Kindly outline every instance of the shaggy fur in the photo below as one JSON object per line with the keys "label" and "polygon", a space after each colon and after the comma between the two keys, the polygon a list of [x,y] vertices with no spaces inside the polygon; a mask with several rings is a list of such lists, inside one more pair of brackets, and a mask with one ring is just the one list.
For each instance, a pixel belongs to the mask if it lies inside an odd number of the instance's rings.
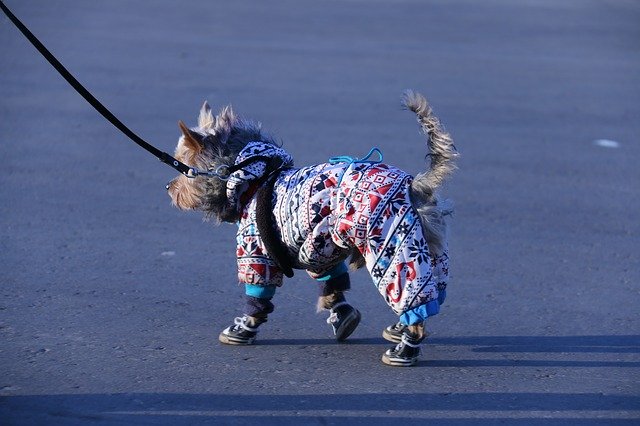
{"label": "shaggy fur", "polygon": [[412,204],[419,214],[430,251],[437,255],[441,254],[446,237],[447,228],[444,217],[451,214],[453,210],[452,203],[448,200],[440,201],[435,191],[456,168],[454,161],[458,155],[451,137],[443,128],[424,97],[412,91],[406,91],[403,100],[403,106],[417,114],[417,120],[424,134],[428,136],[427,144],[431,163],[429,170],[417,175],[411,185]]}
{"label": "shaggy fur", "polygon": [[[197,127],[190,129],[182,121],[178,122],[182,133],[175,151],[175,159],[201,170],[217,170],[221,165],[232,166],[238,154],[249,142],[260,141],[276,145],[273,139],[262,132],[260,124],[244,120],[236,116],[230,105],[224,108],[215,117],[206,101],[200,111]],[[190,178],[180,175],[169,183],[167,187],[173,205],[183,210],[202,210],[207,218],[212,218],[219,222],[237,222],[240,213],[228,203],[226,192],[226,182],[220,179],[203,177]]]}

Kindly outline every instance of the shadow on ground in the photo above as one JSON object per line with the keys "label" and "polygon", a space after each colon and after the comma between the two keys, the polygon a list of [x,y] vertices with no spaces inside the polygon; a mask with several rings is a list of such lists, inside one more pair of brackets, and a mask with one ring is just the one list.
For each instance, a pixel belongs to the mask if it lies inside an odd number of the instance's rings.
{"label": "shadow on ground", "polygon": [[[422,367],[584,367],[634,368],[640,367],[640,361],[604,360],[576,360],[572,359],[552,360],[542,360],[520,359],[516,354],[529,353],[544,353],[568,355],[577,353],[598,354],[640,354],[640,335],[601,335],[599,336],[485,336],[461,337],[436,337],[427,339],[427,344],[446,346],[467,346],[472,353],[511,353],[515,355],[509,359],[427,359],[419,362],[417,366]],[[267,339],[258,341],[257,344],[268,346],[319,346],[336,344],[334,339]],[[351,339],[339,344],[352,345],[391,345],[382,338],[360,338]]]}
{"label": "shadow on ground", "polygon": [[[608,418],[608,412],[631,410],[637,410],[640,405],[640,397],[616,395],[542,393],[478,393],[354,394],[314,395],[254,395],[250,396],[207,394],[130,394],[38,395],[3,397],[1,401],[2,418],[11,421],[30,420],[60,422],[113,422],[133,424],[146,423],[161,423],[174,424],[200,422],[215,422],[239,424],[263,423],[270,424],[323,424],[342,423],[348,420],[349,424],[369,424],[376,420],[396,421],[423,418],[447,424],[460,424],[478,420],[478,411],[484,423],[499,422],[507,418],[510,424],[530,424],[533,418],[537,424],[590,424],[594,422],[623,423],[632,419]],[[596,418],[553,417],[550,413],[557,412],[561,415],[577,411],[586,411]],[[515,412],[524,412],[519,418],[509,417]],[[452,417],[442,418],[442,412],[451,413]],[[402,416],[406,409],[414,415]],[[437,411],[437,416],[429,416],[432,411]]]}
{"label": "shadow on ground", "polygon": [[432,344],[477,346],[473,352],[523,352],[546,353],[640,353],[640,335],[595,335],[593,336],[480,336],[468,337],[434,338],[429,340]]}
{"label": "shadow on ground", "polygon": [[1,397],[2,405],[7,406],[14,402],[23,402],[25,407],[31,402],[51,407],[54,412],[64,412],[63,407],[92,407],[99,411],[128,410],[142,412],[149,410],[190,411],[271,411],[350,410],[366,412],[371,411],[392,411],[400,408],[399,402],[409,410],[428,411],[436,410],[475,411],[547,411],[592,410],[600,411],[639,409],[640,396],[605,395],[592,393],[578,394],[550,393],[463,393],[367,394],[297,395],[255,395],[245,398],[241,398],[236,395],[161,393],[123,393],[119,394],[38,395]]}
{"label": "shadow on ground", "polygon": [[[98,422],[130,424],[188,424],[193,423],[240,424],[344,424],[369,424],[428,419],[439,424],[468,424],[482,419],[482,423],[537,424],[631,424],[633,413],[640,410],[640,396],[607,395],[596,393],[409,393],[377,393],[318,395],[244,395],[161,393],[78,394],[5,396],[0,398],[0,417],[11,424],[34,423],[73,423]],[[640,353],[640,335],[613,336],[569,336],[549,337],[515,336],[431,338],[432,344],[468,346],[471,352],[500,353],[557,353],[569,356],[576,353]],[[428,360],[419,364],[425,367],[523,367],[540,366],[563,367],[640,367],[640,362],[561,360],[458,360]],[[323,345],[336,343],[327,339],[262,340],[261,345]],[[353,339],[350,344],[357,345],[380,344],[382,339]]]}

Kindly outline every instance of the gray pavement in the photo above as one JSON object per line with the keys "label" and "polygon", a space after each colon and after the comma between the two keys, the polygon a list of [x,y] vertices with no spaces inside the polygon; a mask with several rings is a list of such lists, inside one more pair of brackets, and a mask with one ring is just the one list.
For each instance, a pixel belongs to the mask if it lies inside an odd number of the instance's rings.
{"label": "gray pavement", "polygon": [[239,113],[260,120],[304,166],[337,155],[363,156],[374,145],[384,150],[385,160],[413,173],[424,169],[424,147],[412,115],[399,109],[400,92],[410,87],[426,94],[462,151],[459,171],[445,190],[457,205],[451,240],[453,278],[442,313],[428,324],[432,334],[417,368],[392,369],[379,362],[385,346],[380,331],[395,319],[362,271],[353,275],[351,299],[363,313],[363,323],[346,345],[333,342],[323,316],[315,313],[315,284],[299,272],[276,294],[276,309],[255,347],[223,347],[216,336],[239,312],[242,290],[235,282],[234,227],[203,223],[200,216],[172,209],[163,186],[175,173],[123,137],[70,88],[3,17],[0,21],[0,395],[0,424],[394,424],[425,419],[433,424],[637,424],[640,414],[640,260],[640,101],[640,3],[633,1],[416,1],[141,1],[5,1],[79,79],[122,120],[161,149],[171,151],[178,136],[177,120],[193,124],[203,99],[218,107],[231,102]]}

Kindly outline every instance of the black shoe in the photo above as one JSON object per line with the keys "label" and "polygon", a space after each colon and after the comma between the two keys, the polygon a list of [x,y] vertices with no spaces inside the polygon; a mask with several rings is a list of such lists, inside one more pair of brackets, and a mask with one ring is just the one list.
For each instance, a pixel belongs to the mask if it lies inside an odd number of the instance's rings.
{"label": "black shoe", "polygon": [[267,320],[259,321],[255,318],[246,315],[242,317],[236,317],[234,320],[234,325],[228,327],[219,334],[219,341],[225,344],[234,345],[249,345],[253,344],[257,334],[258,329],[257,328],[261,323]]}
{"label": "black shoe", "polygon": [[393,343],[400,343],[404,332],[408,326],[399,322],[389,326],[384,329],[382,335],[383,338]]}
{"label": "black shoe", "polygon": [[341,342],[351,335],[358,325],[362,316],[359,311],[347,303],[345,302],[340,302],[332,307],[330,310],[330,315],[326,322],[332,326],[336,339]]}
{"label": "black shoe", "polygon": [[394,366],[405,367],[411,366],[416,364],[420,351],[420,344],[423,339],[413,337],[406,333],[403,333],[400,343],[394,348],[389,349],[382,355],[382,362],[388,365]]}
{"label": "black shoe", "polygon": [[[403,333],[406,331],[408,326],[398,322],[398,323],[391,325],[387,327],[383,330],[382,337],[386,340],[393,343],[401,343]],[[425,337],[429,336],[425,331]]]}

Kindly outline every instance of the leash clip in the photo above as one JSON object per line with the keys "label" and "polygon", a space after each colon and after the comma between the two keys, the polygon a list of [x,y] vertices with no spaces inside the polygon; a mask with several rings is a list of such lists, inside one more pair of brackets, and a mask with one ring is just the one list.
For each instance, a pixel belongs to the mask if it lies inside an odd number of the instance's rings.
{"label": "leash clip", "polygon": [[186,177],[191,178],[195,178],[199,176],[211,177],[215,177],[221,180],[226,181],[230,178],[230,173],[229,166],[224,164],[219,166],[214,170],[201,171],[196,168],[190,168],[185,174]]}

